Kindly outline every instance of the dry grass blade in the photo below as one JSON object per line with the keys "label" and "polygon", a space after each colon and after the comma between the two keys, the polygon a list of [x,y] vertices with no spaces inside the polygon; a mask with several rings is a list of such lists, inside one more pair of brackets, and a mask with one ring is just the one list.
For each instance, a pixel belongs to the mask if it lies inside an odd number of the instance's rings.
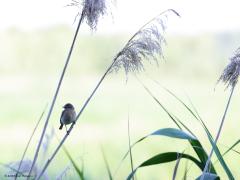
{"label": "dry grass blade", "polygon": [[18,173],[20,169],[26,153],[27,151],[31,141],[35,133],[42,118],[46,110],[47,106],[47,104],[43,111],[38,120],[34,128],[33,132],[32,132],[27,144],[25,148],[19,164],[19,166],[17,170],[16,177],[15,175],[15,180],[18,178]]}

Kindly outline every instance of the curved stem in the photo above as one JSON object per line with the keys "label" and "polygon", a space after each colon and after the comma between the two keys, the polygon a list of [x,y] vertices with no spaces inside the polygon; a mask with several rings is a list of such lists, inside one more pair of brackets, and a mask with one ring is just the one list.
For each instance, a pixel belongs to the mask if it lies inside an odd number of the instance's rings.
{"label": "curved stem", "polygon": [[[42,170],[36,179],[39,180],[46,170],[47,168],[54,158],[56,154],[57,154],[61,147],[64,143],[68,136],[71,132],[75,124],[75,123],[72,123],[69,129],[57,147],[50,158],[48,160],[44,166]],[[106,76],[110,71],[115,62],[113,60],[113,62],[108,68],[95,87],[90,95],[87,99],[82,107],[79,112],[76,118],[76,122],[78,122],[77,121],[88,104],[99,87],[105,78]]]}
{"label": "curved stem", "polygon": [[74,36],[69,52],[63,69],[57,86],[54,96],[52,100],[52,101],[47,117],[44,126],[39,142],[37,146],[37,148],[35,152],[34,158],[29,172],[27,180],[29,179],[32,172],[34,166],[37,160],[41,145],[47,128],[49,120],[57,98],[62,82],[68,65],[71,57],[72,53],[76,40],[80,27],[81,24],[84,18],[84,12],[83,10],[76,30]]}
{"label": "curved stem", "polygon": [[[233,86],[230,93],[227,103],[224,113],[222,118],[221,123],[219,127],[219,129],[216,136],[214,143],[216,145],[221,133],[223,126],[226,116],[230,103],[235,87],[236,86]],[[209,153],[208,159],[206,163],[203,171],[202,176],[200,180],[204,180],[205,173],[207,172],[209,164],[211,160],[211,158],[213,154],[214,148],[212,147],[210,154]]]}

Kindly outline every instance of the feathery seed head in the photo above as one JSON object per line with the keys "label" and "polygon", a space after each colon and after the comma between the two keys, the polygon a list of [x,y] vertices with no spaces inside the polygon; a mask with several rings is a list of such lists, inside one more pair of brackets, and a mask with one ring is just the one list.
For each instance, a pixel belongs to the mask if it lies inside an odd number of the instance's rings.
{"label": "feathery seed head", "polygon": [[97,28],[98,21],[100,17],[101,16],[105,16],[103,15],[107,14],[107,9],[106,0],[84,0],[81,2],[78,0],[72,0],[72,2],[67,6],[75,6],[81,9],[82,13],[78,12],[77,16],[79,16],[81,13],[83,17],[81,18],[84,20],[86,20],[86,22],[92,30],[96,30]]}
{"label": "feathery seed head", "polygon": [[227,86],[228,88],[229,86],[233,87],[237,84],[239,75],[240,73],[240,48],[238,48],[235,53],[233,57],[231,59],[230,57],[230,62],[225,68],[223,72],[218,81],[223,81]]}
{"label": "feathery seed head", "polygon": [[99,17],[105,15],[107,11],[106,10],[106,4],[105,0],[85,0],[83,4],[83,11],[85,12],[86,20],[87,18],[87,23],[92,30],[96,30],[98,22]]}
{"label": "feathery seed head", "polygon": [[145,59],[149,61],[153,60],[157,63],[157,55],[158,55],[163,58],[162,45],[166,42],[164,37],[163,34],[166,28],[166,21],[169,14],[170,13],[172,13],[178,16],[180,15],[175,11],[170,9],[170,10],[165,11],[156,17],[154,18],[146,24],[137,32],[131,38],[120,52],[116,55],[114,59],[114,63],[112,67],[113,70],[117,71],[122,67],[124,68],[126,73],[144,70],[143,60]]}

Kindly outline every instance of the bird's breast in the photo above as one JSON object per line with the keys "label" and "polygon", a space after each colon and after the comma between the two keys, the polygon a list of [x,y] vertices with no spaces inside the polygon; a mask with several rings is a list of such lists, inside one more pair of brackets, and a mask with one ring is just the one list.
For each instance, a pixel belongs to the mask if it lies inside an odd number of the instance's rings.
{"label": "bird's breast", "polygon": [[74,120],[75,122],[76,117],[76,113],[73,111],[68,111],[66,110],[63,114],[61,118],[61,122],[64,124],[69,124],[73,122]]}

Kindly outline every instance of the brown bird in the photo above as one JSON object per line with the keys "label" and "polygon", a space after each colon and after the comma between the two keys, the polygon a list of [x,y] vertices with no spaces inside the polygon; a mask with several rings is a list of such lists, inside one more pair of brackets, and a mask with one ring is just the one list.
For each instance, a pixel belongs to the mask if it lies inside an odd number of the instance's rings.
{"label": "brown bird", "polygon": [[67,125],[73,123],[75,123],[76,119],[76,113],[74,109],[74,106],[72,104],[68,103],[63,106],[64,110],[62,112],[60,120],[60,124],[61,124],[59,128],[61,130],[63,127],[64,124],[66,128],[66,132],[67,130],[66,124]]}

